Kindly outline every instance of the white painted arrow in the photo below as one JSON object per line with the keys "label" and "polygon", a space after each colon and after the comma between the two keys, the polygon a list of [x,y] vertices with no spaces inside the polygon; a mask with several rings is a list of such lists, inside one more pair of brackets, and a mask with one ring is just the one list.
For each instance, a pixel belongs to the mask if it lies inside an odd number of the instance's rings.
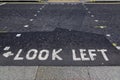
{"label": "white painted arrow", "polygon": [[3,54],[3,56],[7,58],[15,54],[10,51]]}

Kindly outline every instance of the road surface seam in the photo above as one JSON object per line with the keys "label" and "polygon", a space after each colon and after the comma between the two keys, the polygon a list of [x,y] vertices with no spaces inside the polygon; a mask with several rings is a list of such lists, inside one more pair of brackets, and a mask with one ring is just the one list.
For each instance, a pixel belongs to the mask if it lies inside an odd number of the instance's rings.
{"label": "road surface seam", "polygon": [[[43,10],[43,7],[44,9],[47,4],[45,4],[39,9],[41,10],[38,10],[36,14],[39,15],[37,14],[41,11]],[[39,70],[39,66],[38,65],[37,70],[35,74],[35,79],[33,80],[37,80],[37,75]],[[34,19],[33,18],[33,20],[34,20]],[[38,12],[38,11],[39,11],[39,12]]]}
{"label": "road surface seam", "polygon": [[91,77],[89,69],[89,67],[87,67],[88,76],[90,80],[92,80]]}
{"label": "road surface seam", "polygon": [[37,75],[39,70],[39,66],[37,66],[37,70],[36,71],[34,80],[38,79],[37,78]]}

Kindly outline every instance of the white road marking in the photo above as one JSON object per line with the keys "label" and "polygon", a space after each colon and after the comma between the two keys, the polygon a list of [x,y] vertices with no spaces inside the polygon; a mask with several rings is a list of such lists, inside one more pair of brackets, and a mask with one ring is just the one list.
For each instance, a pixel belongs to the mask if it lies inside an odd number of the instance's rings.
{"label": "white road marking", "polygon": [[5,3],[1,3],[0,6],[7,4]]}
{"label": "white road marking", "polygon": [[10,56],[14,55],[11,51],[10,52],[4,53],[3,56],[7,58]]}
{"label": "white road marking", "polygon": [[88,8],[85,9],[88,10]]}
{"label": "white road marking", "polygon": [[94,17],[94,15],[91,15],[91,17]]}
{"label": "white road marking", "polygon": [[36,16],[37,16],[37,14],[33,15]]}
{"label": "white road marking", "polygon": [[92,12],[88,11],[89,14]]}
{"label": "white road marking", "polygon": [[120,46],[116,46],[117,49],[120,50]]}
{"label": "white road marking", "polygon": [[95,28],[100,28],[103,29],[108,27],[106,26],[95,26]]}
{"label": "white road marking", "polygon": [[5,50],[9,50],[10,48],[10,46],[7,46],[3,49]]}
{"label": "white road marking", "polygon": [[104,63],[101,64],[104,65]]}
{"label": "white road marking", "polygon": [[101,29],[106,28],[106,26],[100,26]]}
{"label": "white road marking", "polygon": [[116,47],[118,45],[116,43],[112,43],[112,45]]}
{"label": "white road marking", "polygon": [[42,10],[42,8],[39,9]]}
{"label": "white road marking", "polygon": [[108,37],[112,36],[110,34],[106,34],[107,38]]}
{"label": "white road marking", "polygon": [[22,34],[17,34],[16,37],[20,37],[21,35]]}
{"label": "white road marking", "polygon": [[43,9],[45,6],[42,6]]}
{"label": "white road marking", "polygon": [[98,22],[100,20],[95,20],[93,21]]}
{"label": "white road marking", "polygon": [[28,25],[24,25],[25,28],[26,26],[26,28],[30,26]]}
{"label": "white road marking", "polygon": [[30,19],[30,21],[33,21],[33,19]]}
{"label": "white road marking", "polygon": [[39,13],[41,11],[36,11]]}

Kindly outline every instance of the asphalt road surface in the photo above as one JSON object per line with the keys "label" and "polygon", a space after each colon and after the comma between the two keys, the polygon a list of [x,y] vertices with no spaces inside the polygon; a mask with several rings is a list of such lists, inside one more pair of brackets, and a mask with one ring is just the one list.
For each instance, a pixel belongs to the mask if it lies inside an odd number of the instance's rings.
{"label": "asphalt road surface", "polygon": [[[107,39],[109,39],[112,44],[119,50],[120,48],[120,26],[119,28],[120,20],[120,9],[120,5],[118,4],[87,4],[73,3],[71,4],[6,4],[0,5],[0,31],[1,33],[10,32],[29,32],[34,31],[32,32],[39,31],[53,31],[56,27],[58,28],[62,28],[72,30],[81,31],[105,35]],[[120,72],[120,67],[38,67],[1,67],[0,70],[0,79],[3,80],[53,80],[57,80],[55,79],[62,80],[119,80],[120,76],[119,74]]]}
{"label": "asphalt road surface", "polygon": [[113,42],[115,46],[120,46],[120,35],[119,33],[120,29],[119,25],[120,21],[119,22],[120,16],[119,17],[120,8],[119,10],[120,5],[118,4],[86,4],[73,3],[69,4],[7,4],[0,6],[0,28],[1,32],[21,32],[40,31],[53,31],[57,26],[57,28],[61,28],[79,31],[89,32],[93,33],[102,34],[106,36],[111,42],[112,44]]}

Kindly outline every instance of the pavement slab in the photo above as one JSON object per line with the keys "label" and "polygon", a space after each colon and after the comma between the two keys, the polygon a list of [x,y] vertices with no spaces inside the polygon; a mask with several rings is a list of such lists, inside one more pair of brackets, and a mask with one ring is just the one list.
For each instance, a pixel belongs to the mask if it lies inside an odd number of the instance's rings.
{"label": "pavement slab", "polygon": [[43,66],[39,67],[37,73],[36,80],[90,80],[88,73],[88,68],[86,67],[41,67]]}
{"label": "pavement slab", "polygon": [[120,78],[120,67],[111,67],[105,66],[107,67],[89,67],[89,71],[91,80],[119,80]]}
{"label": "pavement slab", "polygon": [[0,80],[34,80],[36,76],[37,69],[38,67],[37,66],[33,67],[31,66],[27,67],[23,66],[3,66],[5,67],[1,66],[0,67]]}

